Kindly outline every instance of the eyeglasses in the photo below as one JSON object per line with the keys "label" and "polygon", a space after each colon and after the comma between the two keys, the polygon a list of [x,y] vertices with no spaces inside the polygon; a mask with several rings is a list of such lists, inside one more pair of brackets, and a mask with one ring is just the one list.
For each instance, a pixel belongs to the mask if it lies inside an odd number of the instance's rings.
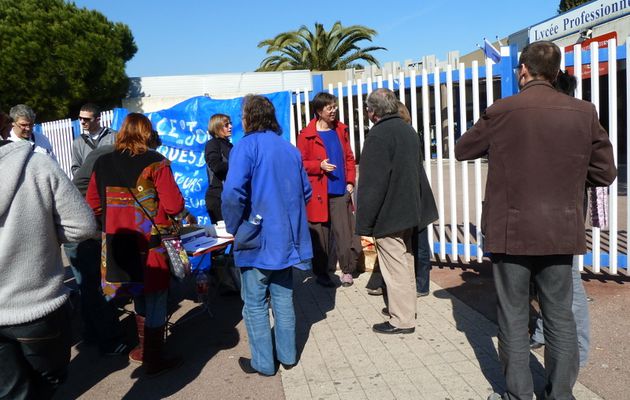
{"label": "eyeglasses", "polygon": [[232,126],[233,125],[232,122],[229,121],[225,123],[224,126],[226,129],[228,126]]}
{"label": "eyeglasses", "polygon": [[35,125],[34,124],[33,122],[29,123],[15,123],[16,126],[22,129],[31,128]]}
{"label": "eyeglasses", "polygon": [[338,110],[338,105],[328,105],[324,107],[323,110],[327,112],[333,112]]}
{"label": "eyeglasses", "polygon": [[90,118],[84,117],[79,117],[78,119],[82,122],[91,122],[96,118],[92,117]]}

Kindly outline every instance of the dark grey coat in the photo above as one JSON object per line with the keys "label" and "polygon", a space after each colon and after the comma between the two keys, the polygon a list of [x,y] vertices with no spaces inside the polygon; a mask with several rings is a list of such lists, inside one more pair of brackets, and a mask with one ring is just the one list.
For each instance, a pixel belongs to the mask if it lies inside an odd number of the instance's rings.
{"label": "dark grey coat", "polygon": [[398,116],[394,115],[385,117],[376,123],[370,131],[361,154],[359,172],[356,233],[365,236],[383,237],[417,226],[423,227],[438,218],[434,199],[421,163],[419,137],[413,128]]}

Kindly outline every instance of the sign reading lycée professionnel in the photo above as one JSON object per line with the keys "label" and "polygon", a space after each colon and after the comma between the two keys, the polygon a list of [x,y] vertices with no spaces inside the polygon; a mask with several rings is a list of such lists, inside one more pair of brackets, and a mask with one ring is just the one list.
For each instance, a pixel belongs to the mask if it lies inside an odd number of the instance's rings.
{"label": "sign reading lyc\u00e9e professionnel", "polygon": [[556,17],[529,28],[529,41],[532,42],[543,40],[553,40],[579,31],[602,23],[607,21],[630,13],[630,0],[600,0],[589,3]]}

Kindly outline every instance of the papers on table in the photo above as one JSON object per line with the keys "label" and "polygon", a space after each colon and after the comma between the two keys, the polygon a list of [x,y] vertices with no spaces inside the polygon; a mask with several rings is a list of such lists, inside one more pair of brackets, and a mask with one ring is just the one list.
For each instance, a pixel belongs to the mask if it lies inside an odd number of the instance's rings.
{"label": "papers on table", "polygon": [[224,247],[234,241],[233,237],[226,232],[224,228],[214,226],[206,227],[188,233],[181,236],[182,243],[187,253],[194,255],[198,255],[208,251],[210,251]]}

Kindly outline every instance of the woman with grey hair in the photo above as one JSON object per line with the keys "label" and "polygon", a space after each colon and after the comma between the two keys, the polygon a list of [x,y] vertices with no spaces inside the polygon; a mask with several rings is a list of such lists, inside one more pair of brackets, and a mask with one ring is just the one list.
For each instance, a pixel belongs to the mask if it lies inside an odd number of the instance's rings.
{"label": "woman with grey hair", "polygon": [[31,142],[35,152],[46,154],[56,160],[51,144],[45,136],[41,134],[35,134],[34,130],[36,114],[34,112],[30,107],[24,104],[18,104],[10,109],[9,115],[12,121],[11,130],[7,139],[14,142],[25,140]]}

